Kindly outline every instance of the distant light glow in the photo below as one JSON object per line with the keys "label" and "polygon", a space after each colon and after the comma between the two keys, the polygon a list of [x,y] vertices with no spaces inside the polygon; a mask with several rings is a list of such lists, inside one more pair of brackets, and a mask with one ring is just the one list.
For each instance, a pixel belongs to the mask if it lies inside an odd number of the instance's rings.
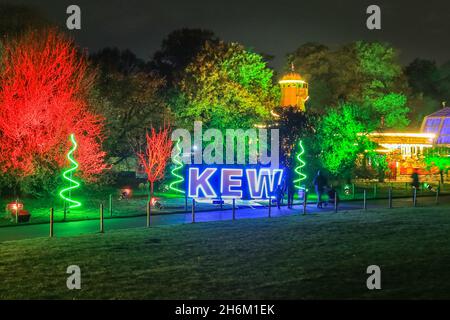
{"label": "distant light glow", "polygon": [[305,81],[301,80],[281,80],[280,79],[279,84],[290,83],[305,83]]}

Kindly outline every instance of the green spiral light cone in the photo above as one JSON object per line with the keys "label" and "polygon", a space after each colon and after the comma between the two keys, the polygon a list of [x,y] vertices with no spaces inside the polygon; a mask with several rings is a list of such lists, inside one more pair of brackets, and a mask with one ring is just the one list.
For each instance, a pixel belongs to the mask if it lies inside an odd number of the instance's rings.
{"label": "green spiral light cone", "polygon": [[181,140],[178,140],[175,147],[176,149],[176,153],[172,160],[175,165],[175,166],[171,171],[172,176],[176,179],[175,180],[169,184],[169,189],[178,193],[180,193],[184,194],[186,192],[180,188],[180,185],[182,185],[184,181],[184,177],[180,174],[180,170],[181,172],[184,165],[183,166],[182,160],[180,155],[181,153],[181,149],[179,144]]}
{"label": "green spiral light cone", "polygon": [[299,151],[296,157],[298,164],[296,168],[294,170],[297,175],[297,179],[293,180],[294,186],[298,189],[303,189],[301,182],[306,179],[307,176],[302,172],[302,168],[307,164],[302,160],[301,156],[304,154],[305,151],[301,140],[299,142]]}
{"label": "green spiral light cone", "polygon": [[[71,199],[70,195],[71,191],[80,187],[80,183],[72,178],[73,174],[77,169],[79,167],[78,163],[74,160],[73,155],[78,146],[73,133],[69,136],[73,146],[67,154],[67,158],[72,165],[72,167],[63,172],[63,178],[69,182],[69,187],[65,188],[66,189],[61,190],[59,194],[62,199],[69,203],[69,208],[76,208],[81,206],[81,202]],[[66,193],[69,193],[69,196],[66,196]]]}

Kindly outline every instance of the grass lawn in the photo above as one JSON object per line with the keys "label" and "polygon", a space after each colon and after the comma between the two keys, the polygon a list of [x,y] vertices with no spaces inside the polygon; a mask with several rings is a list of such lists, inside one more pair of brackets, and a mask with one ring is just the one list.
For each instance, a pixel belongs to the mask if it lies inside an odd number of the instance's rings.
{"label": "grass lawn", "polygon": [[[351,298],[450,298],[450,205],[426,208],[410,208],[361,212],[355,211],[332,214],[299,215],[268,219],[255,219],[158,227],[150,229],[132,229],[70,238],[36,239],[0,243],[0,298],[41,298],[90,299],[94,298],[117,299],[213,299],[254,298],[258,299]],[[366,267],[373,264],[380,265],[382,273],[382,290],[369,291],[366,287]],[[82,290],[69,291],[66,287],[66,267],[73,264],[79,265],[82,273]]]}

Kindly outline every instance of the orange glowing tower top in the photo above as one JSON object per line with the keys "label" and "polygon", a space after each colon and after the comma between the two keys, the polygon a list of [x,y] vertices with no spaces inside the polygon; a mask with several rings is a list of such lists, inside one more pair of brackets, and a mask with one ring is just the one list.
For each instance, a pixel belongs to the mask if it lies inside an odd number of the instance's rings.
{"label": "orange glowing tower top", "polygon": [[280,105],[283,107],[291,106],[295,106],[301,110],[305,112],[305,102],[309,99],[308,92],[308,83],[302,79],[301,75],[294,71],[293,63],[291,67],[291,72],[284,75],[279,82],[281,89],[281,98]]}

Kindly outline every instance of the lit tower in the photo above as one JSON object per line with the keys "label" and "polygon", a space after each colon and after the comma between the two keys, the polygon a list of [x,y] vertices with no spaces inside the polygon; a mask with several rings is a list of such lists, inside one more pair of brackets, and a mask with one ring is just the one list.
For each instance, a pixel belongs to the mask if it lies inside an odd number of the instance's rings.
{"label": "lit tower", "polygon": [[305,102],[309,99],[308,92],[308,83],[304,81],[300,75],[294,71],[294,66],[292,63],[291,67],[291,71],[283,76],[279,82],[281,89],[281,98],[280,105],[283,107],[292,106],[297,106],[300,110],[305,111]]}

